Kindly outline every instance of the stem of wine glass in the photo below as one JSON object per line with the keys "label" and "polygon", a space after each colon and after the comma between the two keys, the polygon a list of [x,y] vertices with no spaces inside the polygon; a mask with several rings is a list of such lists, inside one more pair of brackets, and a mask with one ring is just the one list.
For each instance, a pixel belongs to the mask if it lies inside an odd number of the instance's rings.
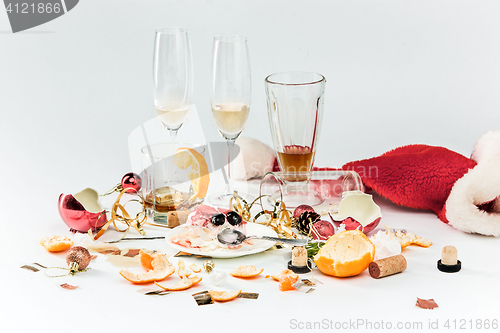
{"label": "stem of wine glass", "polygon": [[169,129],[170,134],[170,138],[172,142],[175,142],[177,137],[177,134],[178,130],[171,130]]}
{"label": "stem of wine glass", "polygon": [[235,140],[227,140],[228,154],[227,172],[228,178],[228,184],[227,188],[228,190],[228,194],[232,195],[235,190],[234,182],[231,176],[231,169],[230,167],[231,163],[231,159],[234,152],[234,148]]}

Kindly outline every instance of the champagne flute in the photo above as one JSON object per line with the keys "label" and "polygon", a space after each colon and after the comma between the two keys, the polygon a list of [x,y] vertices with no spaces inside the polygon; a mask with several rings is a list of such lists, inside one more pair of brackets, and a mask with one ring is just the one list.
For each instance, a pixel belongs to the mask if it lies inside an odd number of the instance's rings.
{"label": "champagne flute", "polygon": [[207,200],[213,204],[228,206],[228,201],[236,190],[231,175],[230,164],[234,150],[234,143],[241,133],[247,121],[249,115],[251,96],[251,76],[249,55],[247,38],[243,36],[224,35],[214,37],[213,48],[212,79],[211,92],[211,104],[213,117],[216,125],[222,137],[226,139],[228,150],[227,178],[227,185],[224,193],[213,195]]}
{"label": "champagne flute", "polygon": [[153,66],[154,102],[156,111],[163,125],[169,130],[171,141],[176,141],[177,132],[187,118],[192,102],[193,78],[192,59],[191,48],[187,29],[176,27],[156,29]]}

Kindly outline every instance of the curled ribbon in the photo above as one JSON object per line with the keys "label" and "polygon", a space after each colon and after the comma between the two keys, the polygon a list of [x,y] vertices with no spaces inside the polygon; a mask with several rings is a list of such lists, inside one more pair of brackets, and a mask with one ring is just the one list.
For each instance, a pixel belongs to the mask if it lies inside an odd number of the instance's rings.
{"label": "curled ribbon", "polygon": [[[102,235],[108,228],[112,223],[116,230],[120,232],[124,232],[124,235],[119,239],[123,239],[127,234],[131,226],[135,229],[143,236],[146,234],[142,227],[147,221],[147,216],[145,212],[145,205],[143,200],[139,195],[138,198],[140,199],[133,199],[128,201],[127,203],[134,202],[139,202],[143,209],[132,218],[126,210],[125,207],[126,203],[122,205],[120,201],[122,197],[130,189],[121,189],[119,194],[110,211],[111,217],[100,229],[96,235],[94,236],[91,229],[89,229],[88,233],[90,237],[94,240],[99,239]],[[121,222],[126,224],[128,226],[124,229],[121,229],[117,226],[116,222]],[[104,215],[107,212],[103,212]],[[118,213],[120,210],[121,214]]]}
{"label": "curled ribbon", "polygon": [[[274,200],[273,211],[264,209],[259,212],[252,218],[251,212],[251,208],[256,204],[263,208],[262,201],[261,201],[263,197],[272,197],[268,195],[261,195],[255,199],[249,204],[242,198],[237,195],[239,194],[235,191],[229,202],[229,209],[232,209],[242,216],[243,220],[250,221],[267,226],[273,229],[277,233],[279,237],[288,238],[296,238],[295,234],[292,230],[292,218],[290,212],[288,211],[284,202]],[[265,221],[258,221],[256,220],[263,216],[267,217]]]}

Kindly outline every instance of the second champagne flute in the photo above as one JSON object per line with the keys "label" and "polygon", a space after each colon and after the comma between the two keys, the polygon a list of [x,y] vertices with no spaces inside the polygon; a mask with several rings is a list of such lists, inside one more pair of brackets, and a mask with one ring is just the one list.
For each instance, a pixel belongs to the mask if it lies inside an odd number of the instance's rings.
{"label": "second champagne flute", "polygon": [[[211,104],[213,116],[216,125],[221,135],[227,141],[228,151],[227,177],[228,179],[226,188],[224,193],[214,195],[208,198],[209,202],[215,205],[220,205],[227,206],[229,198],[231,198],[236,189],[231,177],[230,163],[233,158],[234,146],[235,141],[241,133],[247,121],[250,109],[251,95],[251,76],[249,55],[247,38],[243,36],[224,35],[214,37],[213,48],[212,79],[211,92]],[[239,192],[238,196],[243,196]]]}
{"label": "second champagne flute", "polygon": [[169,130],[172,141],[176,141],[177,132],[186,120],[192,103],[193,77],[191,49],[187,29],[175,27],[156,29],[153,66],[154,100],[157,113],[164,126]]}

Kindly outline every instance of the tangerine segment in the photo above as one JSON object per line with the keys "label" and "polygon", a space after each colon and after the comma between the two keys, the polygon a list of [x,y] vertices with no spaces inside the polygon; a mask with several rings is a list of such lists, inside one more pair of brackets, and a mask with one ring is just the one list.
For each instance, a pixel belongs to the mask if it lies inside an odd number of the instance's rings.
{"label": "tangerine segment", "polygon": [[232,300],[239,296],[241,294],[241,290],[233,291],[218,291],[210,290],[209,293],[212,299],[216,301],[223,302]]}
{"label": "tangerine segment", "polygon": [[156,285],[165,290],[170,291],[176,291],[185,290],[200,282],[203,278],[200,276],[195,276],[191,278],[185,278],[181,279],[181,281],[169,287],[165,286],[162,285],[156,282],[155,283]]}
{"label": "tangerine segment", "polygon": [[174,156],[174,162],[178,167],[182,169],[186,169],[191,165],[191,169],[188,175],[192,185],[194,194],[193,197],[196,198],[205,198],[207,192],[210,179],[208,166],[205,159],[202,154],[195,150],[196,149],[181,147],[183,148],[179,148]]}
{"label": "tangerine segment", "polygon": [[186,150],[183,150],[188,148],[181,148],[174,154],[173,158],[175,165],[182,169],[187,169],[193,162],[193,158],[192,154],[188,153],[190,152]]}
{"label": "tangerine segment", "polygon": [[292,271],[293,270],[285,269],[287,270],[283,270],[280,274],[276,275],[267,275],[266,278],[272,277],[274,280],[279,282],[282,277],[285,276],[291,276],[298,279],[299,276]]}
{"label": "tangerine segment", "polygon": [[264,269],[258,269],[254,266],[239,266],[233,271],[229,274],[235,277],[242,277],[240,278],[252,277],[256,276],[262,273]]}
{"label": "tangerine segment", "polygon": [[345,277],[358,275],[365,270],[374,259],[375,247],[371,241],[367,238],[365,234],[358,230],[348,230],[331,236],[329,239],[316,255],[314,260],[319,270],[325,274],[340,277]]}
{"label": "tangerine segment", "polygon": [[74,243],[68,237],[64,236],[57,236],[55,235],[51,237],[45,237],[40,240],[40,244],[46,249],[50,252],[58,252],[63,251],[71,247]]}
{"label": "tangerine segment", "polygon": [[295,275],[286,274],[286,275],[281,276],[279,280],[279,289],[282,291],[286,291],[295,290],[294,285],[297,281],[298,279],[298,275],[295,274]]}
{"label": "tangerine segment", "polygon": [[153,282],[162,280],[171,275],[175,272],[175,268],[167,259],[166,255],[162,254],[158,254],[151,262],[152,269],[148,270],[147,272],[136,274],[127,270],[120,270],[120,275],[129,281],[136,284],[141,284]]}
{"label": "tangerine segment", "polygon": [[193,263],[193,265],[192,263],[189,267],[194,273],[198,273],[202,271],[201,270],[197,265]]}
{"label": "tangerine segment", "polygon": [[142,249],[141,249],[139,253],[140,257],[139,257],[142,268],[143,267],[147,270],[151,270],[153,269],[152,262],[154,259],[154,258],[158,256],[158,253],[154,251],[149,251]]}
{"label": "tangerine segment", "polygon": [[185,263],[181,260],[179,260],[178,263],[178,267],[179,267],[178,272],[179,278],[188,277],[192,274],[188,272],[187,272],[185,268]]}

